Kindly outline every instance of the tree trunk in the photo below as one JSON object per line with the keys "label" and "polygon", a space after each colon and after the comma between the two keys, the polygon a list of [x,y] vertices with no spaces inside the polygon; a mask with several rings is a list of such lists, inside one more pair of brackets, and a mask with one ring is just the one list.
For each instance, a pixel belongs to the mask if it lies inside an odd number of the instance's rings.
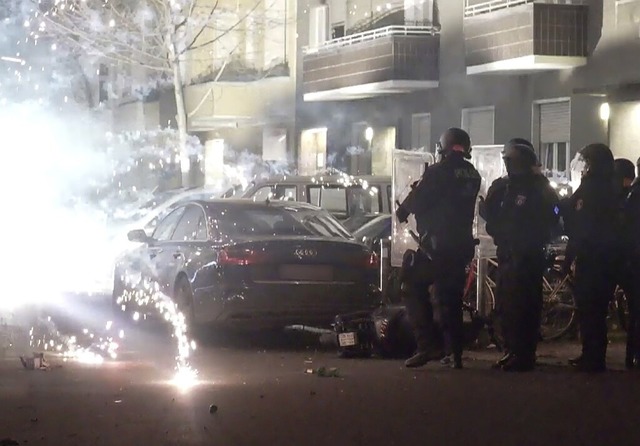
{"label": "tree trunk", "polygon": [[182,75],[179,61],[176,57],[173,62],[173,69],[174,89],[176,102],[177,114],[176,118],[178,130],[180,149],[182,180],[182,186],[187,187],[191,186],[191,164],[187,144],[188,133],[187,132],[187,119],[183,88]]}

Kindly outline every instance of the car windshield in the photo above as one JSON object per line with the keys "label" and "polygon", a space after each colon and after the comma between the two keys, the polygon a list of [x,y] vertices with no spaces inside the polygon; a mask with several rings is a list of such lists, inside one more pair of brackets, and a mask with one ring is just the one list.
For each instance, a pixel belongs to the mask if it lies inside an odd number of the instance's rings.
{"label": "car windshield", "polygon": [[353,232],[354,237],[359,241],[365,237],[369,238],[371,237],[375,237],[381,234],[386,228],[391,226],[391,221],[389,216],[385,216],[376,218],[368,222]]}
{"label": "car windshield", "polygon": [[215,221],[218,232],[225,236],[243,235],[266,236],[309,236],[338,237],[346,239],[352,238],[348,231],[333,217],[326,211],[312,209],[292,207],[265,207],[260,208],[246,207],[228,207],[220,211]]}

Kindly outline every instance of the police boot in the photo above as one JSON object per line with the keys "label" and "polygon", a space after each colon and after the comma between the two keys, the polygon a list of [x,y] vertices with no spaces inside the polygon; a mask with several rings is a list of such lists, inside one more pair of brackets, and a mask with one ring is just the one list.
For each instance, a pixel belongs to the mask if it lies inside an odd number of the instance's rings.
{"label": "police boot", "polygon": [[462,369],[463,367],[462,357],[462,353],[455,353],[453,356],[453,360],[451,364],[451,368],[454,369]]}
{"label": "police boot", "polygon": [[422,350],[423,351],[418,351],[411,357],[405,361],[405,367],[410,368],[414,368],[421,367],[425,365],[430,361],[442,359],[444,355],[442,353],[438,353],[430,351]]}
{"label": "police boot", "polygon": [[529,354],[517,355],[513,354],[506,362],[502,367],[502,370],[509,372],[526,372],[531,371],[535,369],[536,358],[535,354]]}
{"label": "police boot", "polygon": [[571,357],[568,361],[569,365],[573,367],[577,367],[583,360],[583,356],[582,354],[576,357],[572,358]]}
{"label": "police boot", "polygon": [[584,358],[574,366],[574,370],[579,372],[592,373],[601,373],[606,371],[606,362],[603,360],[588,360]]}
{"label": "police boot", "polygon": [[507,351],[499,360],[495,362],[492,366],[493,369],[500,369],[512,359],[514,355],[512,352]]}
{"label": "police boot", "polygon": [[628,369],[632,369],[637,365],[633,354],[627,351],[625,357],[625,368]]}

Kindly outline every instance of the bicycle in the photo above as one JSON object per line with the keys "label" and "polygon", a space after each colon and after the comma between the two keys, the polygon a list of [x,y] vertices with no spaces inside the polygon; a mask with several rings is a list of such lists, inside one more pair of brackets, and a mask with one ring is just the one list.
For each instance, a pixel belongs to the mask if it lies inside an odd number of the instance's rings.
{"label": "bicycle", "polygon": [[[576,314],[576,309],[571,287],[571,275],[562,275],[560,264],[557,260],[561,258],[554,253],[550,257],[552,261],[551,267],[547,268],[543,277],[543,306],[541,318],[541,340],[548,341],[559,339],[568,333],[575,326]],[[501,338],[499,331],[499,313],[496,307],[496,276],[498,264],[496,260],[490,257],[487,261],[487,271],[483,286],[486,297],[485,301],[487,306],[488,322],[494,329],[493,337],[500,342]],[[463,299],[466,305],[476,306],[477,298],[477,259],[474,260],[467,269],[467,279]]]}

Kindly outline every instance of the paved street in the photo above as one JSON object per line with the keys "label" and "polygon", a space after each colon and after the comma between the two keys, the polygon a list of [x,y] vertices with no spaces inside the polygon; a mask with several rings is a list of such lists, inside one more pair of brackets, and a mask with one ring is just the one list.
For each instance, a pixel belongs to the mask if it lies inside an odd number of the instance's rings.
{"label": "paved street", "polygon": [[[636,422],[639,418],[640,374],[621,371],[622,346],[617,344],[610,348],[613,371],[597,376],[575,374],[560,364],[577,351],[575,344],[552,344],[542,347],[540,369],[532,373],[515,375],[489,370],[497,352],[474,352],[467,354],[466,370],[456,371],[434,364],[417,371],[404,370],[401,361],[338,359],[333,351],[317,351],[312,343],[272,341],[256,343],[255,339],[235,340],[232,346],[200,345],[193,360],[202,382],[184,393],[171,383],[174,350],[166,335],[159,332],[130,333],[121,359],[96,366],[67,362],[51,357],[53,367],[48,371],[25,371],[16,358],[0,361],[0,439],[10,438],[22,445],[198,445],[400,445],[415,444],[534,445],[564,444],[569,445],[638,444],[640,437]],[[338,367],[340,378],[325,378],[305,373],[306,367]],[[212,415],[209,409],[212,404],[219,409]]]}

